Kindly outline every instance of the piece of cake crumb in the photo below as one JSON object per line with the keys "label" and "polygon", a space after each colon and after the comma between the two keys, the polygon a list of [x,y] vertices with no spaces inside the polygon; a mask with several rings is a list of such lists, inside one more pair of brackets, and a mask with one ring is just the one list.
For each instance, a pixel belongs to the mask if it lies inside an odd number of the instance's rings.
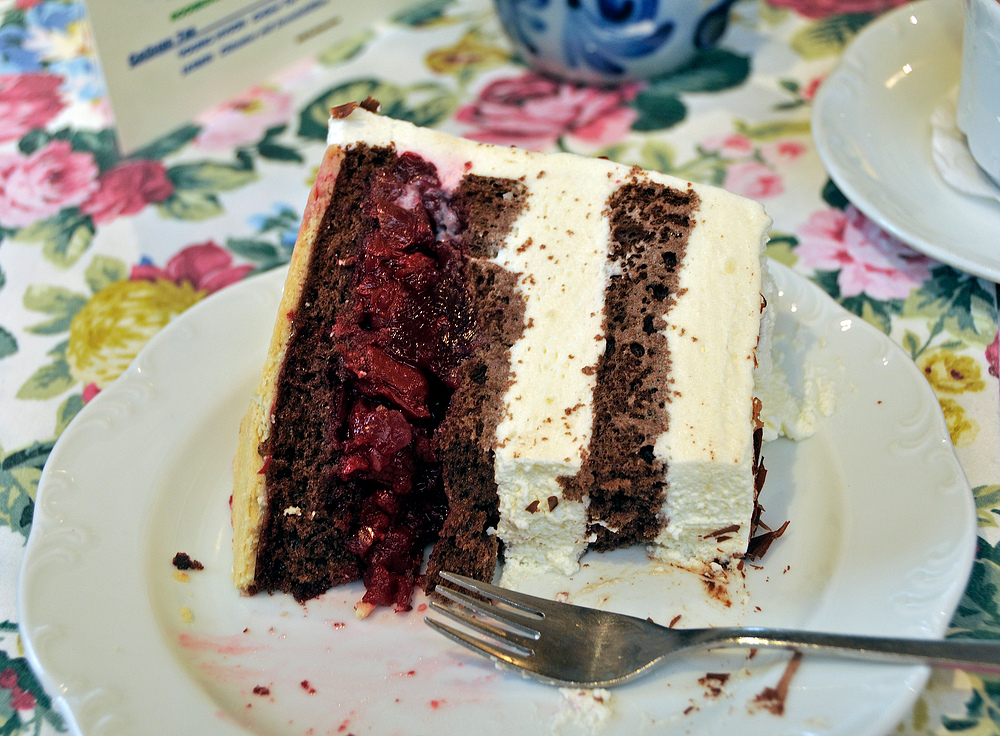
{"label": "piece of cake crumb", "polygon": [[195,619],[191,610],[188,606],[181,606],[180,611],[181,620],[186,623],[191,623]]}
{"label": "piece of cake crumb", "polygon": [[187,553],[179,552],[175,554],[172,560],[172,564],[179,570],[200,570],[204,569],[203,564],[197,560],[192,558]]}
{"label": "piece of cake crumb", "polygon": [[613,695],[606,689],[559,688],[559,691],[563,697],[560,709],[553,724],[553,733],[558,734],[563,727],[569,726],[594,735],[605,727],[613,714]]}

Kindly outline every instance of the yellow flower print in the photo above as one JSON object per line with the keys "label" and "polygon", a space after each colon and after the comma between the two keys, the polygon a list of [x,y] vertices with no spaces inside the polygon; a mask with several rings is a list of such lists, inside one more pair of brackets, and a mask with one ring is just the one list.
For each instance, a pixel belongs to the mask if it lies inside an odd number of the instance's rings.
{"label": "yellow flower print", "polygon": [[124,280],[115,282],[98,291],[71,321],[67,359],[74,379],[85,385],[93,383],[99,388],[105,388],[124,371],[148,340],[167,324],[172,318],[203,298],[209,292],[196,290],[188,281],[178,284],[165,279],[150,280]]}
{"label": "yellow flower print", "polygon": [[501,48],[484,42],[479,33],[474,30],[466,33],[454,45],[438,49],[429,53],[426,58],[426,63],[431,70],[440,74],[466,73],[472,71],[492,68],[507,62],[509,58],[508,52]]}
{"label": "yellow flower print", "polygon": [[974,358],[950,352],[940,350],[918,359],[918,365],[931,385],[939,393],[956,394],[985,390],[985,383],[981,376],[981,368]]}
{"label": "yellow flower print", "polygon": [[979,432],[979,424],[969,417],[959,403],[952,399],[940,397],[939,402],[945,417],[950,437],[955,447],[964,447],[972,444]]}

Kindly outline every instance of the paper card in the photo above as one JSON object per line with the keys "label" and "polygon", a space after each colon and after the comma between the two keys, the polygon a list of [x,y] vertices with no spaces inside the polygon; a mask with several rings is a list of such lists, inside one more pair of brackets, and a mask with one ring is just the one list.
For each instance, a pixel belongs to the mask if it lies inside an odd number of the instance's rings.
{"label": "paper card", "polygon": [[87,0],[95,42],[117,122],[120,144],[126,154],[187,122],[206,109],[233,96],[297,60],[364,31],[399,8],[406,0],[227,0]]}

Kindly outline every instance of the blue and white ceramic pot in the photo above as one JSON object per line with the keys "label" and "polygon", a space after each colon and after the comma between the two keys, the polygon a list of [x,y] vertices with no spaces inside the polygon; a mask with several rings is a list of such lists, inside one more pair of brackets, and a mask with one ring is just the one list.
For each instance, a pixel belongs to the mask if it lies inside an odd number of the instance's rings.
{"label": "blue and white ceramic pot", "polygon": [[711,48],[725,32],[732,0],[494,0],[500,21],[518,51],[528,63],[541,72],[574,81],[607,84],[651,78],[667,74],[686,65],[699,50]]}

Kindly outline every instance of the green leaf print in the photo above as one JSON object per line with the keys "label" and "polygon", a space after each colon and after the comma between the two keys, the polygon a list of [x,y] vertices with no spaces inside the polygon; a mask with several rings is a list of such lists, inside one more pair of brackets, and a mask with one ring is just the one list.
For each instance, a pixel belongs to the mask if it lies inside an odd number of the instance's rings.
{"label": "green leaf print", "polygon": [[799,259],[795,254],[794,249],[798,244],[798,238],[791,234],[776,232],[771,232],[767,246],[766,254],[769,259],[779,262],[792,268]]}
{"label": "green leaf print", "polygon": [[52,319],[35,325],[29,326],[26,330],[32,334],[47,335],[57,334],[67,331],[73,318],[88,301],[88,297],[65,288],[48,285],[32,285],[26,289],[23,299],[23,303],[26,309],[49,315]]}
{"label": "green leaf print", "polygon": [[295,149],[268,141],[263,141],[257,147],[257,152],[262,158],[277,161],[300,163],[304,162],[304,157],[298,152]]}
{"label": "green leaf print", "polygon": [[840,289],[838,279],[839,275],[839,271],[816,271],[813,277],[814,281],[835,300],[839,299],[840,295]]}
{"label": "green leaf print", "polygon": [[743,121],[737,121],[735,126],[736,132],[746,136],[757,142],[767,142],[794,136],[806,136],[810,134],[811,128],[809,121],[788,121],[777,120],[751,125]]}
{"label": "green leaf print", "polygon": [[277,256],[277,248],[273,243],[261,240],[229,238],[226,243],[226,247],[235,254],[245,259],[259,263],[271,260]]}
{"label": "green leaf print", "polygon": [[362,52],[374,35],[370,29],[342,40],[329,47],[319,54],[318,61],[322,64],[328,66],[334,66],[350,60]]}
{"label": "green leaf print", "polygon": [[663,94],[673,94],[697,92],[718,92],[738,86],[744,82],[749,75],[750,65],[749,57],[721,49],[714,49],[699,52],[690,63],[681,69],[650,82],[648,88]]}
{"label": "green leaf print", "polygon": [[[392,107],[387,109],[383,106],[383,111],[391,117],[411,122],[418,126],[431,127],[450,116],[458,105],[458,96],[436,83],[424,83],[406,88],[406,100],[400,100]],[[419,101],[413,102],[415,96]]]}
{"label": "green leaf print", "polygon": [[[271,128],[266,131],[263,138],[256,145],[256,152],[264,159],[297,163],[303,163],[305,159],[299,152],[289,146],[276,142],[276,138],[287,129],[287,125],[279,125]],[[252,166],[252,159],[250,165]]]}
{"label": "green leaf print", "polygon": [[192,191],[176,191],[166,200],[156,205],[159,212],[166,217],[186,221],[202,221],[222,214],[224,210],[216,196],[211,193]]}
{"label": "green leaf print", "polygon": [[31,131],[21,138],[18,144],[19,150],[27,156],[55,140],[68,141],[75,152],[90,153],[102,173],[113,166],[121,159],[114,130],[109,128],[97,131],[64,129],[53,132],[38,129]]}
{"label": "green leaf print", "polygon": [[57,417],[56,436],[59,436],[83,407],[84,403],[82,395],[78,394],[73,394],[68,397],[62,403],[57,411]]}
{"label": "green leaf print", "polygon": [[42,468],[52,449],[54,441],[35,443],[27,447],[7,453],[0,446],[0,523],[7,526],[27,538],[30,529],[37,486]]}
{"label": "green leaf print", "polygon": [[372,79],[362,79],[343,84],[326,91],[305,106],[300,115],[298,135],[305,138],[326,141],[330,107],[360,101],[377,94],[381,103],[387,104],[390,95],[394,97],[402,94],[398,87]]}
{"label": "green leaf print", "polygon": [[71,373],[68,361],[64,358],[59,358],[50,364],[41,366],[21,387],[16,394],[16,398],[28,400],[41,400],[50,399],[58,396],[73,386],[76,382]]}
{"label": "green leaf print", "polygon": [[643,144],[639,152],[638,165],[643,168],[668,173],[674,170],[676,154],[671,145],[658,138],[651,138]]}
{"label": "green leaf print", "polygon": [[85,278],[91,291],[95,293],[114,282],[128,278],[129,274],[128,266],[119,259],[99,255],[94,257],[85,272]]}
{"label": "green leaf print", "polygon": [[18,150],[25,155],[29,155],[41,148],[54,138],[53,134],[43,129],[35,129],[26,133],[18,142]]}
{"label": "green leaf print", "polygon": [[716,92],[738,86],[745,81],[749,73],[749,61],[747,57],[723,50],[711,50],[699,53],[689,65],[671,74],[651,81],[637,96],[633,104],[640,115],[631,128],[638,131],[649,131],[666,129],[684,121],[688,110],[680,97],[683,93],[706,92]]}
{"label": "green leaf print", "polygon": [[902,340],[902,346],[909,354],[911,358],[915,359],[920,353],[923,347],[918,336],[913,332],[909,330],[906,330]]}
{"label": "green leaf print", "polygon": [[999,527],[998,519],[1000,515],[1000,485],[984,485],[973,489],[977,510],[978,521],[980,527]]}
{"label": "green leaf print", "polygon": [[[949,636],[985,640],[1000,640],[1000,611],[997,607],[997,601],[1000,596],[1000,545],[994,547],[980,537],[977,541],[976,557],[968,585],[951,624]],[[1000,677],[980,677],[968,672],[972,687],[972,696],[966,704],[966,714],[962,716],[944,716],[941,723],[948,733],[966,734],[968,736],[997,735],[996,725],[1000,720]],[[982,508],[981,503],[994,504],[1000,489],[996,485],[976,488],[977,507]]]}
{"label": "green leaf print", "polygon": [[0,325],[0,359],[10,356],[17,352],[18,348],[16,338],[7,330]]}
{"label": "green leaf print", "polygon": [[830,206],[840,210],[845,210],[850,203],[846,196],[843,194],[832,180],[828,179],[825,184],[821,192],[822,199]]}
{"label": "green leaf print", "polygon": [[210,193],[235,190],[252,182],[257,178],[257,174],[242,162],[235,164],[228,164],[206,161],[173,166],[167,169],[167,174],[177,190],[192,192]]}
{"label": "green leaf print", "polygon": [[426,0],[424,2],[417,4],[397,13],[392,18],[392,22],[413,27],[429,25],[440,20],[449,6],[454,4],[455,0]]}
{"label": "green leaf print", "polygon": [[405,88],[375,79],[359,79],[339,85],[319,95],[304,108],[300,116],[298,135],[305,138],[326,141],[329,108],[350,102],[359,102],[371,96],[380,101],[382,114],[396,119],[405,120],[421,126],[433,126],[448,117],[457,106],[459,97],[439,83],[431,82],[414,85]]}
{"label": "green leaf print", "polygon": [[932,269],[932,278],[926,282],[903,302],[901,312],[904,317],[926,320],[930,337],[919,352],[914,353],[913,358],[929,347],[933,339],[944,332],[954,338],[949,342],[957,348],[967,345],[985,349],[994,339],[997,329],[997,311],[991,292],[980,279],[944,265]]}
{"label": "green leaf print", "polygon": [[792,37],[790,45],[803,59],[813,60],[840,54],[857,34],[874,16],[870,12],[829,16],[801,29]]}
{"label": "green leaf print", "polygon": [[1000,548],[991,545],[980,537],[977,542],[976,556],[968,585],[951,623],[950,636],[960,636],[965,638],[1000,640],[1000,611],[997,606],[997,602],[1000,598]]}
{"label": "green leaf print", "polygon": [[976,677],[971,678],[973,685],[973,695],[966,705],[967,717],[955,717],[947,715],[942,717],[942,725],[946,732],[961,734],[965,736],[998,736],[997,722],[1000,718],[1000,682],[997,678]]}
{"label": "green leaf print", "polygon": [[134,152],[129,158],[134,159],[144,159],[161,160],[167,156],[179,150],[194,139],[201,132],[201,126],[195,125],[186,125],[158,139]]}
{"label": "green leaf print", "polygon": [[26,659],[22,657],[13,658],[8,656],[6,652],[0,651],[0,674],[4,679],[4,684],[0,690],[0,736],[25,736],[30,733],[37,736],[45,723],[60,734],[68,730],[64,721],[53,708],[51,701],[32,671]]}
{"label": "green leaf print", "polygon": [[632,129],[641,132],[661,130],[669,128],[680,123],[687,117],[687,106],[677,97],[670,94],[662,95],[652,90],[644,90],[638,94],[633,104],[639,115],[632,125]]}
{"label": "green leaf print", "polygon": [[117,145],[117,140],[113,129],[106,129],[99,131],[74,130],[69,138],[73,151],[90,153],[93,157],[99,168],[103,172],[115,165],[120,160],[120,156]]}
{"label": "green leaf print", "polygon": [[66,208],[50,218],[22,229],[13,236],[18,242],[41,243],[43,247],[43,256],[54,264],[64,268],[72,266],[89,247],[93,239],[95,229],[90,217],[82,214],[75,208]]}
{"label": "green leaf print", "polygon": [[844,298],[840,300],[842,306],[865,320],[887,335],[891,332],[891,318],[893,314],[898,314],[901,310],[901,300],[882,301],[874,299],[863,293],[856,296]]}

